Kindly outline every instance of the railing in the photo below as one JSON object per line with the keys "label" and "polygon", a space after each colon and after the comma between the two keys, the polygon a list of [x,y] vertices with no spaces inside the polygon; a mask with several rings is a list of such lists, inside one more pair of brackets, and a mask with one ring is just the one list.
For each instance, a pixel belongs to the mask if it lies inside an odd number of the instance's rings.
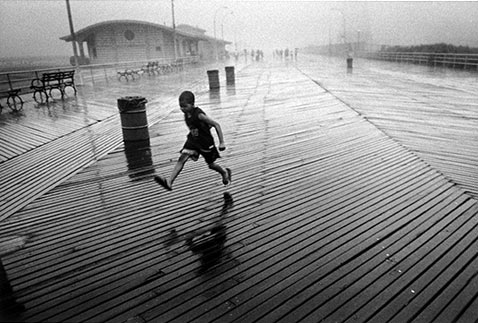
{"label": "railing", "polygon": [[180,68],[186,65],[199,62],[199,56],[188,56],[186,57],[181,57],[175,60],[173,59],[156,59],[141,61],[128,61],[116,63],[104,64],[98,64],[82,65],[80,69],[81,69],[82,82],[89,82],[93,83],[105,81],[116,80],[118,77],[118,72],[123,72],[126,70],[140,70],[146,66],[149,62],[156,62],[160,65],[171,65],[177,68]]}
{"label": "railing", "polygon": [[[76,83],[79,85],[87,83],[104,82],[108,82],[112,80],[117,80],[118,76],[118,72],[130,69],[141,69],[150,62],[154,61],[160,64],[168,64],[180,68],[188,64],[199,62],[199,57],[195,56],[189,56],[176,59],[156,59],[137,61],[128,61],[105,64],[80,65],[75,75]],[[30,70],[24,70],[12,71],[0,73],[0,98],[6,97],[8,92],[15,89],[21,89],[20,94],[31,93],[34,91],[30,88],[32,79],[41,78],[42,73],[49,72],[70,70],[75,67],[62,67],[46,68]]]}
{"label": "railing", "polygon": [[433,53],[403,52],[377,52],[362,53],[367,58],[389,61],[410,63],[417,64],[422,64],[432,66],[439,66],[466,69],[478,69],[478,54],[464,54],[442,53]]}

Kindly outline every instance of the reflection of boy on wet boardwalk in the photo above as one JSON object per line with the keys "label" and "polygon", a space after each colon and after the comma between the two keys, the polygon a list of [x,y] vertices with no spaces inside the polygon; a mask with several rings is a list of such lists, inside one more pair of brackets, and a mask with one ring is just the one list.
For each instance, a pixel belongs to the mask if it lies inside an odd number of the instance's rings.
{"label": "reflection of boy on wet boardwalk", "polygon": [[218,265],[224,260],[234,258],[226,246],[227,230],[226,224],[227,220],[226,216],[232,208],[234,202],[231,194],[226,191],[223,195],[224,203],[220,214],[214,218],[210,224],[180,236],[175,229],[170,230],[164,240],[165,249],[169,252],[172,245],[178,244],[183,241],[188,249],[198,256],[202,266],[199,269],[199,273],[204,273],[213,266]]}
{"label": "reflection of boy on wet boardwalk", "polygon": [[228,168],[223,169],[219,164],[215,163],[216,159],[221,157],[215,145],[213,136],[210,131],[211,126],[215,128],[219,139],[219,151],[225,150],[224,138],[220,125],[209,117],[199,108],[195,106],[195,98],[193,93],[189,91],[184,91],[179,98],[180,109],[184,113],[185,121],[190,131],[187,137],[187,140],[180,152],[181,154],[173,170],[169,179],[161,176],[154,176],[156,182],[168,190],[172,190],[173,183],[183,168],[186,161],[190,158],[197,162],[199,155],[203,156],[210,169],[214,170],[221,174],[224,186],[231,182],[231,170]]}
{"label": "reflection of boy on wet boardwalk", "polygon": [[227,252],[225,247],[226,239],[226,232],[225,217],[233,205],[233,198],[227,191],[224,195],[224,204],[221,213],[211,226],[198,230],[186,239],[186,244],[193,253],[199,256],[199,258],[201,265],[199,272],[204,273],[210,268],[220,263],[226,255]]}

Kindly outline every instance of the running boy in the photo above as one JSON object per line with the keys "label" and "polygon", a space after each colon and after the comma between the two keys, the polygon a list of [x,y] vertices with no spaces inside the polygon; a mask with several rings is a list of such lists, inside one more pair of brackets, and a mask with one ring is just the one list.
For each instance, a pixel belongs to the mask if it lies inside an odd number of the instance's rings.
{"label": "running boy", "polygon": [[219,150],[222,151],[226,150],[223,134],[220,125],[205,114],[200,108],[195,106],[195,98],[193,93],[189,91],[183,91],[179,97],[179,102],[180,108],[184,115],[185,121],[190,131],[187,137],[187,140],[180,152],[180,156],[173,170],[169,179],[164,177],[158,176],[154,177],[155,181],[166,189],[171,191],[173,186],[174,181],[181,171],[189,158],[197,162],[199,155],[203,156],[209,168],[221,174],[224,185],[228,185],[231,181],[231,171],[228,167],[224,169],[214,161],[220,156],[214,142],[214,139],[209,128],[214,127],[217,133],[219,140]]}

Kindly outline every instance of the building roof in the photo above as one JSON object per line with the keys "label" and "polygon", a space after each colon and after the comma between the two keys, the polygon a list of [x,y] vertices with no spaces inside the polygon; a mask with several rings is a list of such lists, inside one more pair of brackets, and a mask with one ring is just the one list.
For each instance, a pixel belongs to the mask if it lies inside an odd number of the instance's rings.
{"label": "building roof", "polygon": [[[185,24],[181,24],[177,26],[176,27],[176,31],[180,30],[191,35],[195,35],[200,37],[204,37],[201,39],[206,40],[207,40],[214,43],[215,39],[216,38],[205,35],[206,30],[200,28]],[[222,39],[217,39],[216,41],[219,43],[227,44],[231,44],[233,43]]]}
{"label": "building roof", "polygon": [[[174,29],[170,27],[159,24],[144,21],[132,20],[111,20],[97,23],[86,27],[75,32],[76,37],[80,39],[85,38],[88,34],[97,29],[104,27],[113,25],[136,24],[147,26],[152,26],[152,27],[160,29],[173,33]],[[176,28],[176,34],[179,35],[200,40],[209,40],[212,38],[207,36],[196,33],[192,33]],[[68,42],[72,41],[72,36],[70,34],[59,38]]]}
{"label": "building roof", "polygon": [[193,26],[186,24],[180,24],[176,26],[176,28],[182,31],[194,34],[203,35],[205,34],[206,30],[202,29],[198,27]]}

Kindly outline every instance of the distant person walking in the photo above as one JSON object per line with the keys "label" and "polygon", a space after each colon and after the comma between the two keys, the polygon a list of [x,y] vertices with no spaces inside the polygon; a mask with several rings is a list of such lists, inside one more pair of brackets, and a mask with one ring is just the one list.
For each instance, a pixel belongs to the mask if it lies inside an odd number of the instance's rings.
{"label": "distant person walking", "polygon": [[166,189],[172,191],[174,181],[181,171],[189,157],[196,162],[201,154],[210,168],[219,173],[222,177],[222,181],[224,185],[228,185],[231,181],[231,170],[228,168],[223,168],[215,162],[220,156],[218,150],[215,145],[214,139],[209,128],[214,127],[217,133],[219,140],[219,150],[223,152],[226,148],[224,142],[224,138],[222,130],[219,124],[205,114],[203,110],[195,106],[195,97],[193,93],[189,91],[183,91],[179,97],[179,103],[181,111],[183,112],[186,124],[190,130],[185,144],[180,152],[180,156],[173,170],[169,179],[157,175],[154,177],[155,181]]}

